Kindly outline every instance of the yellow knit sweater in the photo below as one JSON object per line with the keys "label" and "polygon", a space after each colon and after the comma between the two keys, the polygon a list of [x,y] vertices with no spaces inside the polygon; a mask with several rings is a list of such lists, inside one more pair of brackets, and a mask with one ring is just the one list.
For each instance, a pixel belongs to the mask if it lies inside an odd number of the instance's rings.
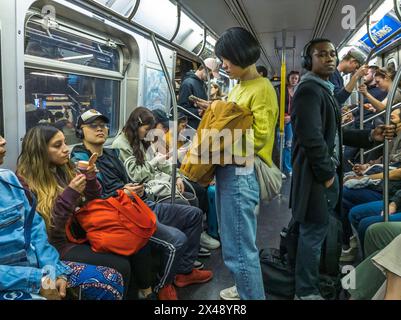
{"label": "yellow knit sweater", "polygon": [[[265,78],[259,77],[259,78],[241,82],[233,88],[228,97],[228,102],[234,102],[241,106],[250,110],[253,115],[253,123],[252,127],[253,131],[253,136],[249,135],[245,137],[248,142],[253,143],[255,152],[260,158],[270,166],[272,163],[272,155],[275,136],[275,128],[278,116],[278,104],[277,95],[270,81]],[[243,146],[234,146],[234,154],[242,156],[245,155],[245,150]]]}

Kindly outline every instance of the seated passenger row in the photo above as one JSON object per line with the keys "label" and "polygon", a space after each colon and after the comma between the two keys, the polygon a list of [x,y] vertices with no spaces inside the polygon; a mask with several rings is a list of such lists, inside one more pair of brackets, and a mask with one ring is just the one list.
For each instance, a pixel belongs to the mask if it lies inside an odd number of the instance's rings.
{"label": "seated passenger row", "polygon": [[[167,167],[166,158],[156,157],[157,161],[145,165],[145,169],[138,170],[145,162],[142,142],[147,132],[154,124],[154,118],[149,116],[149,122],[145,122],[138,114],[143,108],[137,108],[128,121],[119,139],[128,138],[130,142],[124,151],[132,150],[131,156],[124,154],[132,161],[127,165],[132,170],[126,173],[127,164],[120,161],[119,150],[102,148],[108,136],[107,118],[93,109],[81,114],[78,123],[77,133],[83,141],[83,145],[75,146],[71,155],[73,161],[89,161],[88,169],[77,174],[69,157],[69,151],[62,131],[48,124],[40,125],[28,131],[23,141],[21,154],[18,159],[17,176],[24,187],[29,203],[20,189],[20,185],[13,174],[5,170],[1,171],[2,187],[10,190],[9,202],[4,201],[3,209],[10,210],[17,215],[21,213],[15,208],[11,209],[16,194],[24,201],[25,211],[35,210],[35,203],[37,198],[35,221],[41,228],[41,240],[52,253],[52,263],[42,263],[41,251],[37,249],[35,262],[24,238],[19,239],[20,243],[29,249],[22,252],[28,257],[17,261],[9,261],[6,256],[2,267],[17,272],[20,283],[26,283],[26,275],[18,272],[18,268],[23,268],[28,265],[36,270],[35,275],[36,286],[20,286],[14,281],[7,282],[7,277],[0,279],[0,291],[7,299],[25,297],[29,293],[51,298],[45,291],[47,278],[56,282],[52,292],[54,298],[65,298],[65,286],[86,288],[82,292],[84,299],[136,298],[136,287],[140,298],[177,300],[175,286],[182,287],[195,283],[203,283],[209,281],[213,275],[211,271],[198,270],[194,268],[199,251],[203,212],[194,206],[156,202],[149,199],[143,184],[143,174],[148,179],[152,179],[154,168]],[[116,199],[120,189],[128,195],[137,194],[156,215],[157,219],[155,232],[149,239],[148,243],[133,255],[126,256],[112,252],[95,252],[90,242],[78,244],[66,234],[66,228],[70,228],[75,217],[77,208],[83,207],[95,199]],[[162,258],[155,278],[150,267],[153,259],[152,250],[159,252]],[[21,226],[14,222],[0,231],[6,234]],[[93,288],[84,281],[95,279],[102,284],[102,292],[99,287]],[[50,275],[46,273],[45,265],[55,265],[57,272]],[[13,256],[19,247],[11,242],[9,255]],[[131,172],[142,172],[141,180],[131,180],[136,176]],[[75,262],[67,262],[70,268],[59,262],[59,254],[62,260]],[[178,187],[183,193],[185,187],[179,180]],[[29,234],[29,225],[25,223],[25,233]],[[4,180],[10,182],[16,186],[9,187]],[[71,234],[81,234],[83,230],[79,230]],[[2,149],[6,143],[2,138]],[[45,230],[49,236],[49,246]],[[77,276],[71,277],[75,270]],[[53,247],[57,248],[58,254]]]}

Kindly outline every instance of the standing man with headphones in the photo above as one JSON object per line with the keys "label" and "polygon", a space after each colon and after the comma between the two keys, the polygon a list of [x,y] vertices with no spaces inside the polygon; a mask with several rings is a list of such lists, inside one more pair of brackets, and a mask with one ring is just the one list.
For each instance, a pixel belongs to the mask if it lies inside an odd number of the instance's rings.
{"label": "standing man with headphones", "polygon": [[[329,80],[330,76],[334,73],[339,62],[336,48],[330,40],[324,39],[315,39],[308,43],[304,49],[302,59],[302,67],[309,71],[302,79],[294,95],[291,120],[294,132],[293,164],[293,174],[290,203],[294,220],[299,224],[299,235],[296,260],[296,298],[303,300],[322,300],[319,290],[319,270],[322,245],[327,235],[329,224],[329,215],[337,216],[340,211],[341,201],[342,170],[341,166],[342,152],[342,139],[340,111],[334,95],[334,86]],[[387,128],[383,126],[373,130],[349,130],[344,133],[344,142],[349,145],[368,147],[373,140],[383,140],[385,135],[388,139],[394,136],[394,128]]]}

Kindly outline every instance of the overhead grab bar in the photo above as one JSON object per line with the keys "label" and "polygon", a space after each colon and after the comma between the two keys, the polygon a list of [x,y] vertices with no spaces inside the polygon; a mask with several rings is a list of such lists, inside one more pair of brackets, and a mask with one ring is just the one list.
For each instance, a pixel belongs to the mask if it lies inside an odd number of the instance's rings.
{"label": "overhead grab bar", "polygon": [[155,51],[163,71],[168,87],[171,96],[173,108],[173,131],[172,156],[173,156],[171,184],[171,203],[174,204],[175,202],[176,186],[177,166],[178,152],[177,148],[178,130],[176,123],[178,118],[177,101],[172,81],[163,57],[160,50],[157,40],[154,33],[151,33],[151,40]]}

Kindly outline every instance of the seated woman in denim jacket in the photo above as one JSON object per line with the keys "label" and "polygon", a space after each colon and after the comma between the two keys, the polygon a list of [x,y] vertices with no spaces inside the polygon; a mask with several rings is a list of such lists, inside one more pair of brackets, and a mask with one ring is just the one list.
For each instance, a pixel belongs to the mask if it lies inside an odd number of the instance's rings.
{"label": "seated woman in denim jacket", "polygon": [[[32,198],[34,205],[30,205],[22,187],[14,173],[5,169],[0,169],[0,275],[0,300],[16,300],[47,299],[58,300],[66,297],[66,288],[81,287],[84,299],[121,299],[123,291],[122,279],[121,275],[112,269],[70,262],[61,262],[56,249],[49,244],[44,221],[40,215],[36,214],[35,207],[36,199]],[[4,138],[0,136],[0,166],[3,162],[6,142]]]}
{"label": "seated woman in denim jacket", "polygon": [[50,243],[55,246],[63,260],[86,263],[113,268],[121,274],[124,282],[126,298],[136,298],[137,291],[135,287],[130,287],[135,269],[135,276],[136,284],[140,289],[141,296],[151,298],[152,290],[151,286],[153,279],[149,266],[151,262],[151,253],[149,244],[144,247],[135,254],[129,257],[122,256],[110,253],[100,253],[94,252],[88,243],[78,245],[68,242],[65,231],[67,222],[78,207],[82,206],[84,202],[99,198],[101,194],[101,186],[96,178],[95,158],[91,158],[84,174],[75,172],[72,164],[69,159],[69,150],[62,132],[51,125],[40,125],[29,130],[23,140],[21,153],[18,159],[17,174],[23,184],[25,183],[38,199],[38,211],[46,222]]}

